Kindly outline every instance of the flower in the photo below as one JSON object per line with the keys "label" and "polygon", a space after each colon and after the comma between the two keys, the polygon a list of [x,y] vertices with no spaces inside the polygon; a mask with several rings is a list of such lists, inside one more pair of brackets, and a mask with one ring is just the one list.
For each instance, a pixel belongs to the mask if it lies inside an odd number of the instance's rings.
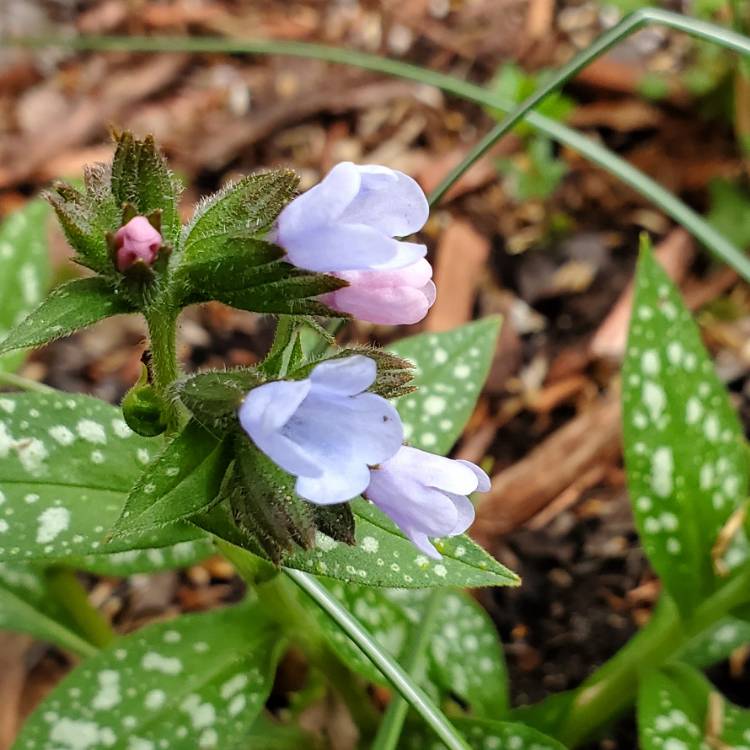
{"label": "flower", "polygon": [[426,255],[425,245],[399,241],[393,238],[409,235],[421,229],[428,217],[429,208],[425,195],[417,183],[404,173],[377,165],[356,165],[350,162],[342,162],[334,167],[321,182],[289,203],[282,211],[268,238],[286,250],[288,261],[297,267],[318,272],[353,271],[405,267]]}
{"label": "flower", "polygon": [[149,222],[145,216],[135,216],[118,230],[115,234],[116,260],[118,271],[123,272],[138,261],[142,261],[148,266],[152,265],[162,244],[162,235]]}
{"label": "flower", "polygon": [[385,461],[397,452],[403,440],[403,428],[396,409],[384,398],[364,391],[376,380],[376,363],[366,356],[356,355],[327,361],[315,366],[308,379],[293,381],[277,381],[264,384],[250,391],[239,409],[240,424],[257,446],[281,468],[297,477],[296,490],[301,497],[318,504],[340,503],[359,495],[370,481],[369,466]]}
{"label": "flower", "polygon": [[438,560],[441,556],[428,538],[457,535],[464,532],[473,522],[475,514],[474,508],[467,496],[474,491],[487,492],[490,487],[490,479],[484,471],[471,462],[445,458],[404,445],[394,456],[371,471],[370,484],[363,494],[395,522],[412,542],[427,555]]}
{"label": "flower", "polygon": [[417,262],[402,268],[391,270],[351,271],[338,272],[334,274],[347,281],[350,285],[321,296],[320,300],[333,309],[373,323],[391,325],[416,323],[424,318],[436,298],[436,289],[432,279],[432,269],[428,261],[421,257]]}

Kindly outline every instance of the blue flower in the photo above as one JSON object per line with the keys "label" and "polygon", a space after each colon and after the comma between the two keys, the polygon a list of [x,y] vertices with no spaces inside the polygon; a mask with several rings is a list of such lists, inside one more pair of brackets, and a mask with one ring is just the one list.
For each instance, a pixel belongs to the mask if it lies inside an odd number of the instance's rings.
{"label": "blue flower", "polygon": [[318,272],[372,270],[400,268],[414,263],[427,253],[424,245],[396,240],[395,237],[407,236],[421,229],[428,217],[429,208],[425,195],[417,183],[404,173],[377,165],[356,165],[350,162],[342,162],[334,167],[321,182],[288,204],[281,213],[269,237],[286,251],[288,261],[297,267]]}
{"label": "blue flower", "polygon": [[438,558],[442,557],[427,537],[441,537],[461,534],[471,525],[475,516],[474,508],[467,496],[476,491],[484,492],[490,490],[490,479],[484,471],[471,462],[446,458],[405,446],[391,458],[372,470],[370,484],[363,494],[395,522],[412,542],[429,557]]}
{"label": "blue flower", "polygon": [[324,362],[316,366],[306,380],[268,382],[250,391],[238,411],[241,425],[259,449],[284,470],[297,477],[296,490],[301,497],[318,504],[330,504],[344,502],[360,494],[370,481],[370,466],[387,460],[397,452],[403,441],[403,428],[396,409],[382,397],[366,392],[376,378],[376,363],[366,356],[358,355]]}

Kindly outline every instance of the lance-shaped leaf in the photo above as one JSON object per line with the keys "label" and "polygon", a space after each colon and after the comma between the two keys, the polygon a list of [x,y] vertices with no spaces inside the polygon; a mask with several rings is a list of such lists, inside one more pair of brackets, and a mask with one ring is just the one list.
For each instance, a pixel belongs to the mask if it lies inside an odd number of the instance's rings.
{"label": "lance-shaped leaf", "polygon": [[125,424],[118,409],[93,398],[78,395],[26,393],[0,395],[0,560],[48,559],[71,560],[89,555],[167,546],[202,537],[197,530],[186,524],[177,524],[147,533],[120,538],[105,545],[106,535],[119,516],[132,485],[162,447],[162,440],[137,437]]}
{"label": "lance-shaped leaf", "polygon": [[218,440],[197,422],[193,419],[165,448],[140,476],[129,494],[121,514],[113,530],[113,537],[147,532],[187,519],[211,505],[219,494],[222,480],[230,461],[229,440]]}
{"label": "lance-shaped leaf", "polygon": [[[4,338],[12,327],[18,324],[41,301],[49,285],[50,269],[47,245],[47,221],[50,211],[44,201],[33,200],[6,218],[0,225],[0,318],[0,337]],[[0,371],[12,372],[21,364],[24,354],[20,352],[9,355],[0,356]]]}
{"label": "lance-shaped leaf", "polygon": [[716,622],[713,626],[690,639],[679,651],[677,657],[681,661],[698,668],[704,668],[726,659],[736,650],[746,647],[750,644],[750,622],[733,616],[727,616]]}
{"label": "lance-shaped leaf", "polygon": [[[634,303],[623,375],[623,433],[629,492],[638,529],[650,561],[683,613],[688,613],[716,587],[718,579],[713,570],[712,551],[722,528],[746,498],[748,482],[748,456],[741,426],[700,339],[699,332],[675,288],[648,248],[644,248],[638,265]],[[747,540],[741,531],[725,562],[732,568],[747,559]]]}
{"label": "lance-shaped leaf", "polygon": [[501,320],[497,317],[490,317],[444,333],[419,334],[402,340],[388,347],[391,352],[416,364],[416,371],[412,386],[417,386],[418,390],[399,399],[396,405],[404,424],[405,439],[415,447],[441,454],[447,453],[461,434],[472,412],[487,376],[494,353]]}
{"label": "lance-shaped leaf", "polygon": [[[473,750],[565,750],[564,746],[556,740],[521,723],[492,721],[484,719],[456,718],[452,722]],[[425,726],[412,723],[405,730],[399,748],[406,750],[423,750],[428,747],[432,750],[448,750],[443,743],[436,741]]]}
{"label": "lance-shaped leaf", "polygon": [[45,300],[14,328],[0,344],[0,353],[24,348],[40,346],[84,328],[110,316],[135,312],[129,302],[115,292],[103,278],[95,277],[70,281],[56,288]]}
{"label": "lance-shaped leaf", "polygon": [[89,656],[97,650],[77,632],[77,628],[67,612],[51,594],[43,570],[32,565],[0,563],[0,629],[27,633],[39,639],[53,643],[64,649],[82,656]]}
{"label": "lance-shaped leaf", "polygon": [[684,664],[677,663],[662,670],[650,672],[640,680],[637,707],[637,712],[640,746],[644,750],[703,750],[707,747],[740,750],[750,746],[750,711],[731,704],[722,697],[701,673]]}
{"label": "lance-shaped leaf", "polygon": [[161,211],[161,233],[167,243],[174,246],[178,240],[180,229],[180,221],[177,203],[181,189],[178,181],[169,169],[163,156],[156,146],[152,135],[142,140],[136,139],[132,133],[126,131],[116,136],[116,148],[111,169],[111,190],[117,205],[131,204],[139,215],[147,215]]}
{"label": "lance-shaped leaf", "polygon": [[211,371],[188,376],[177,382],[173,389],[175,394],[203,426],[217,435],[223,434],[229,422],[236,420],[237,411],[248,392],[265,381],[264,375],[251,367],[226,371]]}
{"label": "lance-shaped leaf", "polygon": [[28,719],[13,746],[14,750],[148,750],[167,747],[177,750],[215,750],[240,746],[261,711],[272,686],[274,668],[280,649],[278,630],[271,627],[259,605],[244,605],[197,615],[187,615],[168,622],[151,625],[118,640],[68,674]]}

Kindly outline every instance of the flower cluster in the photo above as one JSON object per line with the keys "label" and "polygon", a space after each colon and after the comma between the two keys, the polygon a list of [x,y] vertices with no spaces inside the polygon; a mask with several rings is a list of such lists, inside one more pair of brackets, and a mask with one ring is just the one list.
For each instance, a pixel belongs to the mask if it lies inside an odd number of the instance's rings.
{"label": "flower cluster", "polygon": [[[475,464],[444,458],[403,445],[404,430],[396,409],[382,397],[368,391],[377,377],[375,360],[357,355],[319,363],[306,379],[269,382],[250,391],[238,411],[241,426],[259,448],[280,467],[296,477],[296,491],[304,500],[323,505],[342,503],[362,494],[392,519],[421,551],[432,557],[441,557],[429,538],[464,533],[475,517],[469,493],[489,490],[489,477]],[[323,297],[328,306],[367,321],[386,324],[413,323],[423,318],[436,296],[424,245],[397,240],[422,228],[428,216],[428,204],[419,186],[409,176],[383,167],[338,164],[322,182],[284,207],[270,235],[285,251],[287,260],[300,268],[337,275],[350,284]]]}

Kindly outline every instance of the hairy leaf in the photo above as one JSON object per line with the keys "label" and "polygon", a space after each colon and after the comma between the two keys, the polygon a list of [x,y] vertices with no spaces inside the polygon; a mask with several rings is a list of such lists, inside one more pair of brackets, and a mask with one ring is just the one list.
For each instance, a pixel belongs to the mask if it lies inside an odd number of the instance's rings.
{"label": "hairy leaf", "polygon": [[116,294],[104,279],[95,277],[70,281],[56,288],[45,300],[14,328],[0,344],[0,354],[17,349],[40,346],[72,333],[113,315],[129,313],[134,311],[129,302]]}

